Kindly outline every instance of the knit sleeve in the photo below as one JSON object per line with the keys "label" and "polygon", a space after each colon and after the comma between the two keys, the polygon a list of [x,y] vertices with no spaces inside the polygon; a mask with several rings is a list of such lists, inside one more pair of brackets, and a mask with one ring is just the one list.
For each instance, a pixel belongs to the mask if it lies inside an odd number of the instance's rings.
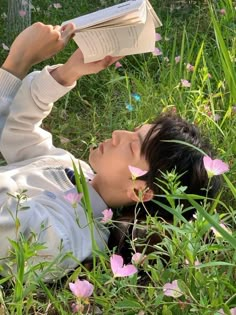
{"label": "knit sleeve", "polygon": [[10,112],[6,121],[2,134],[0,145],[0,149],[8,164],[44,155],[56,155],[61,149],[54,148],[52,141],[52,135],[48,132],[42,129],[41,126],[43,119],[47,117],[51,111],[54,102],[71,90],[75,85],[67,87],[60,85],[50,74],[50,70],[58,66],[46,67],[40,72],[36,71],[30,74],[24,79],[21,87],[15,97],[10,108]]}
{"label": "knit sleeve", "polygon": [[3,70],[5,69],[0,68],[0,138],[1,136],[2,130],[5,124],[5,122],[9,113],[9,108],[13,100],[21,85],[22,81],[7,71]]}

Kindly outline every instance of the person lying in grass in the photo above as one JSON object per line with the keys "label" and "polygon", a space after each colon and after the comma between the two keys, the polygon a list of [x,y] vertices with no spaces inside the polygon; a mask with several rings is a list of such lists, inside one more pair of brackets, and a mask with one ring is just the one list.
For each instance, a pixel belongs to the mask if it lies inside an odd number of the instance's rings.
{"label": "person lying in grass", "polygon": [[[69,152],[53,145],[52,135],[41,128],[42,121],[50,114],[54,102],[74,88],[78,79],[85,75],[94,74],[106,68],[119,59],[109,56],[100,61],[85,64],[80,49],[76,50],[64,65],[46,66],[41,72],[36,71],[26,75],[31,66],[53,55],[63,48],[73,34],[74,26],[70,24],[62,29],[57,26],[46,26],[40,23],[36,23],[19,35],[13,44],[9,54],[0,71],[0,108],[2,129],[0,143],[0,150],[8,165],[0,167],[0,260],[6,273],[12,253],[11,240],[27,239],[44,245],[42,249],[37,252],[28,263],[33,265],[53,260],[60,255],[51,273],[47,275],[47,279],[60,277],[77,266],[81,262],[92,256],[92,247],[89,227],[83,207],[77,198],[72,166],[72,159],[77,166],[79,161],[84,174],[88,181],[89,192],[95,219],[98,223],[95,230],[95,239],[100,250],[105,250],[109,233],[101,222],[103,212],[106,208],[134,205],[138,202],[150,202],[160,191],[155,182],[162,172],[170,171],[175,168],[177,173],[181,174],[181,184],[187,187],[187,193],[204,194],[208,183],[208,178],[203,166],[203,154],[189,146],[163,141],[167,140],[181,140],[204,150],[207,154],[212,155],[208,147],[201,137],[196,127],[177,117],[164,116],[152,123],[139,126],[133,131],[115,130],[110,138],[101,143],[90,151],[89,164],[76,158]],[[129,165],[144,171],[143,175],[132,181]],[[213,178],[209,195],[213,196],[218,187],[218,182]]]}

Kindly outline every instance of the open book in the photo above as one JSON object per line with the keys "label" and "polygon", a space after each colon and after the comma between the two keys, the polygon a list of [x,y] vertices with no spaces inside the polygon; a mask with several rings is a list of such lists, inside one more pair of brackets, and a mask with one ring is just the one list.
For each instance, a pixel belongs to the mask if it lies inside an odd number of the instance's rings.
{"label": "open book", "polygon": [[63,22],[63,25],[69,22],[73,22],[76,26],[76,34],[73,38],[82,51],[86,63],[103,59],[106,55],[115,56],[122,56],[155,51],[155,28],[161,26],[162,24],[148,0],[130,0],[92,13]]}

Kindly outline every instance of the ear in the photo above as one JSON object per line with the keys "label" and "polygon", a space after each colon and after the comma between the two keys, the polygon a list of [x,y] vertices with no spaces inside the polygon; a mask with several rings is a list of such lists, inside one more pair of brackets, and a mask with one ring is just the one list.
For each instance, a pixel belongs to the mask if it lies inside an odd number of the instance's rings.
{"label": "ear", "polygon": [[137,202],[145,202],[149,201],[153,198],[154,194],[152,190],[147,187],[145,182],[140,180],[135,180],[134,182],[133,180],[127,191],[127,195],[130,200]]}

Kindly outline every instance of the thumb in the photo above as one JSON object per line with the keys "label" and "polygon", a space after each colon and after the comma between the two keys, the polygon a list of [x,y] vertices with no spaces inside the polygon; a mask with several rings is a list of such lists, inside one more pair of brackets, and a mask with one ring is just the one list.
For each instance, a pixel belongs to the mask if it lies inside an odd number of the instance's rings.
{"label": "thumb", "polygon": [[110,65],[112,61],[112,57],[111,56],[107,56],[99,62],[101,62],[101,67],[105,69],[106,68]]}
{"label": "thumb", "polygon": [[76,27],[75,24],[71,23],[69,23],[67,24],[62,26],[61,29],[61,38],[65,44],[72,38],[75,32]]}
{"label": "thumb", "polygon": [[107,68],[109,66],[113,64],[119,60],[125,57],[123,56],[119,56],[115,57],[109,56],[107,56],[101,61],[102,63],[103,68]]}

